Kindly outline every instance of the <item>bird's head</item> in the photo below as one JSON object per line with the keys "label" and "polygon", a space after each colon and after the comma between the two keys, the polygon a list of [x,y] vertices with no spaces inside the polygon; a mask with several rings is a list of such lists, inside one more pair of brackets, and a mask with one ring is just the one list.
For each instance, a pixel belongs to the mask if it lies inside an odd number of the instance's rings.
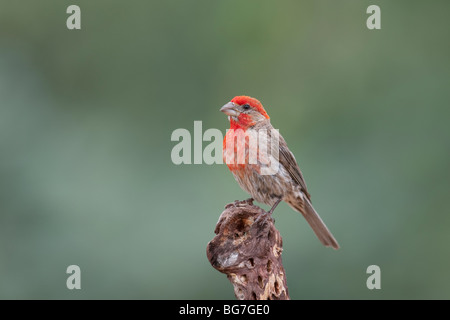
{"label": "bird's head", "polygon": [[236,96],[229,102],[223,106],[220,110],[229,116],[230,123],[232,128],[237,128],[246,129],[253,126],[262,121],[269,119],[269,117],[259,100],[248,96]]}

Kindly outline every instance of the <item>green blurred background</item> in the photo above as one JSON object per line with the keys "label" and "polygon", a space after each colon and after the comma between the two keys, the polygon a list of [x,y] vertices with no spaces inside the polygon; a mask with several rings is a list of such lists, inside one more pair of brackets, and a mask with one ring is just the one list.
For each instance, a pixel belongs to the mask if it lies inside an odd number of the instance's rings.
{"label": "green blurred background", "polygon": [[[206,258],[206,245],[213,237],[215,224],[226,203],[246,197],[224,165],[173,165],[170,159],[172,130],[186,127],[192,134],[194,120],[203,120],[203,129],[218,128],[224,133],[229,124],[219,108],[236,95],[246,94],[259,98],[301,165],[316,208],[343,247],[339,251],[323,248],[302,217],[282,203],[275,212],[276,224],[284,239],[283,260],[292,299],[450,299],[450,220],[448,200],[450,195],[450,26],[448,1],[333,1],[94,1],[0,0],[0,299],[234,299],[233,288],[225,276],[212,268]],[[382,30],[371,31],[366,28],[366,8],[373,3],[381,6]],[[66,29],[66,8],[73,3],[81,7],[81,31]],[[81,290],[66,289],[66,268],[73,263],[81,267]],[[373,264],[381,266],[381,290],[366,289],[366,268]]]}

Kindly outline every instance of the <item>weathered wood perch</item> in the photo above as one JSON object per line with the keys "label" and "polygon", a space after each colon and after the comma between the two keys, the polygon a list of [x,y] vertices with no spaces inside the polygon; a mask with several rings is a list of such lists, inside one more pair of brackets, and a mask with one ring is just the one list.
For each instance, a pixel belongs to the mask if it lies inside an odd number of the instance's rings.
{"label": "weathered wood perch", "polygon": [[213,267],[219,271],[226,274],[228,278],[233,285],[236,298],[240,300],[289,300],[285,271],[283,267],[281,258],[282,248],[282,239],[279,231],[275,228],[273,218],[260,207],[253,205],[251,199],[243,201],[236,201],[226,206],[220,217],[215,229],[216,236],[207,244],[207,257]]}

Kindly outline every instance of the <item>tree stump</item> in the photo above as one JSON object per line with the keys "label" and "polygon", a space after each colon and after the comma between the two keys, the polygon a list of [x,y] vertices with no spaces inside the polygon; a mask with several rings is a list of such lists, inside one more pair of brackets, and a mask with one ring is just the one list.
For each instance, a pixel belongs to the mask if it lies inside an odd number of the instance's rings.
{"label": "tree stump", "polygon": [[252,203],[252,199],[242,201],[236,201],[226,206],[220,217],[215,229],[216,236],[207,244],[207,257],[213,267],[219,271],[226,274],[228,278],[233,285],[236,298],[240,300],[289,300],[285,271],[283,267],[281,258],[282,248],[282,239],[280,233],[275,227],[273,218],[265,211]]}

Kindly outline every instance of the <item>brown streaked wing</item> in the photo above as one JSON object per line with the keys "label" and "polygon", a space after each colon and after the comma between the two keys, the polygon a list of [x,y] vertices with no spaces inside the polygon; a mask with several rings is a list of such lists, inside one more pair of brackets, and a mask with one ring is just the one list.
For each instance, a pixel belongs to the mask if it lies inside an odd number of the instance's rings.
{"label": "brown streaked wing", "polygon": [[284,139],[280,133],[279,146],[279,161],[282,166],[288,171],[290,175],[296,183],[300,186],[302,190],[308,198],[311,201],[311,197],[307,190],[307,187],[300,169],[297,163],[293,154],[288,148],[286,143]]}
{"label": "brown streaked wing", "polygon": [[[298,184],[303,192],[308,198],[311,202],[311,197],[307,190],[307,187],[300,169],[298,165],[292,152],[288,149],[287,144],[283,137],[278,132],[279,138],[279,161],[282,166],[284,166],[294,181],[294,182]],[[259,130],[264,129],[267,133],[270,144],[271,139],[273,126],[271,124],[269,119],[256,124],[252,129]],[[271,149],[275,147],[275,145],[269,144]],[[271,154],[273,155],[274,151],[272,150]]]}

